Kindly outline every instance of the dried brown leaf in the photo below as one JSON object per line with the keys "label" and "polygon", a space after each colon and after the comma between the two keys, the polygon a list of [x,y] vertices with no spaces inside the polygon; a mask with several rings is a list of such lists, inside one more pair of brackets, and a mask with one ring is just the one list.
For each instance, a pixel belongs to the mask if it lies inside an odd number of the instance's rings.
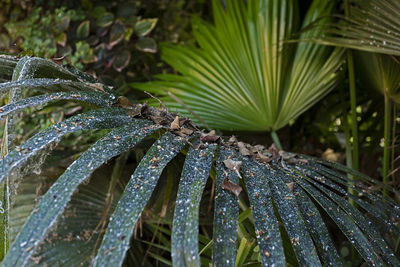
{"label": "dried brown leaf", "polygon": [[179,132],[178,133],[179,135],[184,136],[191,135],[194,131],[188,128],[181,128]]}
{"label": "dried brown leaf", "polygon": [[279,151],[279,149],[274,145],[276,144],[272,144],[268,149],[268,152],[272,154],[272,159],[276,161],[277,160],[278,160],[280,156]]}
{"label": "dried brown leaf", "polygon": [[265,163],[269,163],[271,160],[271,158],[265,155],[263,155],[259,150],[257,153],[256,159],[260,161],[261,162]]}
{"label": "dried brown leaf", "polygon": [[231,136],[228,141],[231,145],[234,144],[236,144],[238,141],[236,137],[235,136]]}
{"label": "dried brown leaf", "polygon": [[287,186],[292,193],[294,189],[294,182],[289,182],[291,183],[286,183]]}
{"label": "dried brown leaf", "polygon": [[242,190],[242,187],[228,179],[229,178],[225,178],[222,183],[221,185],[222,189],[223,189],[230,192],[236,196],[237,197],[238,197]]}
{"label": "dried brown leaf", "polygon": [[123,96],[120,96],[114,104],[114,106],[116,106],[128,109],[132,109],[134,107],[129,100],[129,99]]}
{"label": "dried brown leaf", "polygon": [[238,142],[237,146],[238,144],[240,154],[244,156],[248,156],[252,154],[252,152],[248,149],[247,149],[246,145],[242,142]]}
{"label": "dried brown leaf", "polygon": [[235,161],[231,159],[227,159],[223,161],[224,165],[230,170],[235,171],[239,171],[242,164],[242,161]]}
{"label": "dried brown leaf", "polygon": [[179,118],[177,115],[170,125],[171,130],[179,130],[180,128]]}
{"label": "dried brown leaf", "polygon": [[203,134],[200,138],[201,141],[207,143],[215,142],[221,137],[215,134],[217,133],[213,130],[206,134]]}

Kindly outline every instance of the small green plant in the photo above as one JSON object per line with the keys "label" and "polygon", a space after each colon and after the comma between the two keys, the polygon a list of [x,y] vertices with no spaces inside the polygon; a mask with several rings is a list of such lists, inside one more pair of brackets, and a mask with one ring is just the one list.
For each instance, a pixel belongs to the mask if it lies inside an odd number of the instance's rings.
{"label": "small green plant", "polygon": [[[73,161],[63,173],[45,191],[35,207],[25,208],[32,213],[27,217],[19,217],[24,224],[21,228],[9,224],[9,214],[19,207],[4,207],[0,226],[7,234],[9,228],[17,234],[2,262],[2,266],[22,266],[40,264],[75,266],[81,264],[96,266],[121,266],[126,258],[127,266],[138,252],[131,240],[136,225],[144,215],[145,208],[165,169],[174,170],[167,175],[174,178],[180,176],[172,221],[165,221],[171,228],[148,223],[147,227],[156,234],[161,243],[151,245],[171,252],[172,262],[154,253],[150,254],[161,264],[179,266],[197,266],[202,265],[231,266],[246,263],[283,266],[287,264],[306,266],[343,266],[340,257],[325,221],[327,215],[366,263],[373,266],[400,266],[391,242],[400,236],[396,223],[400,217],[400,207],[391,199],[371,188],[382,187],[392,194],[398,194],[393,189],[342,165],[279,150],[275,147],[251,146],[235,139],[218,136],[213,132],[205,133],[189,120],[170,113],[162,108],[156,109],[140,104],[132,105],[127,98],[120,96],[91,77],[74,69],[66,69],[54,63],[38,58],[17,58],[0,56],[0,73],[7,82],[0,83],[0,92],[10,92],[10,104],[0,108],[0,117],[11,123],[14,115],[27,107],[41,105],[62,100],[88,103],[99,108],[73,116],[38,133],[20,145],[13,147],[12,123],[6,125],[2,146],[9,145],[7,154],[0,162],[0,180],[7,189],[25,179],[20,170],[27,170],[32,161],[46,149],[52,150],[67,134],[98,129],[110,129],[107,133]],[[208,179],[215,183],[213,232],[212,239],[199,235],[199,211],[204,188]],[[146,153],[139,158],[126,185],[119,184],[119,173],[129,166],[125,165],[127,154],[144,144]],[[91,190],[83,185],[97,169],[118,156],[112,174]],[[10,234],[2,235],[0,247],[3,254],[10,241]],[[21,98],[23,90],[38,93],[31,97]],[[177,162],[177,158],[184,158],[184,163],[179,167],[167,167]],[[350,181],[346,174],[351,174],[357,182]],[[98,202],[99,196],[109,196]],[[212,253],[205,252],[212,246]],[[3,193],[2,198],[6,199],[8,195]],[[199,239],[202,249],[199,253]],[[170,236],[171,242],[165,241]]]}

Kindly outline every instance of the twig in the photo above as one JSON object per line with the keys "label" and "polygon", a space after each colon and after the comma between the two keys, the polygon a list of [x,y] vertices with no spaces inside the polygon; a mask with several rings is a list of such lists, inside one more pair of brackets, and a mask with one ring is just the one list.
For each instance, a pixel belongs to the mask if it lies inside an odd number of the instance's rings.
{"label": "twig", "polygon": [[164,105],[160,99],[154,96],[150,93],[146,91],[143,92],[145,93],[151,97],[152,98],[156,99],[160,104],[160,106],[162,106],[166,111],[167,109],[165,105]]}
{"label": "twig", "polygon": [[168,92],[168,95],[172,98],[177,102],[190,113],[198,120],[201,122],[208,131],[211,131],[211,129],[207,123],[203,120],[192,110],[181,100],[172,93],[170,92]]}

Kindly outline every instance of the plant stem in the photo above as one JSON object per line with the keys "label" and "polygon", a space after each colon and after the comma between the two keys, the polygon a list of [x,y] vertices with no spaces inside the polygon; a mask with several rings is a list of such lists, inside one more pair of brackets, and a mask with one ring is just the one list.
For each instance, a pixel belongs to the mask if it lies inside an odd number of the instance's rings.
{"label": "plant stem", "polygon": [[396,180],[395,173],[395,154],[396,130],[396,123],[397,111],[396,104],[393,103],[392,110],[393,110],[392,119],[392,132],[391,153],[391,165],[392,181],[394,185],[395,183],[395,178]]}
{"label": "plant stem", "polygon": [[[345,98],[345,94],[344,89],[340,91],[340,96],[342,104],[343,115],[342,120],[343,128],[345,135],[345,147],[346,161],[346,165],[348,168],[352,168],[352,154],[350,138],[350,132],[348,120],[348,115],[347,110],[348,106],[347,102]],[[353,195],[353,189],[350,187],[348,187],[348,192]],[[354,179],[352,175],[348,174],[348,178],[351,180]],[[354,203],[353,199],[349,198],[350,203],[354,204]]]}
{"label": "plant stem", "polygon": [[[5,181],[0,184],[0,242],[0,261],[2,261],[6,254],[9,248],[9,178],[7,177]],[[5,125],[4,130],[1,147],[1,152],[0,159],[7,155],[8,151],[8,120],[6,117],[5,121]]]}
{"label": "plant stem", "polygon": [[271,134],[272,139],[274,143],[280,151],[281,150],[283,149],[278,136],[276,132],[274,131],[272,131]]}
{"label": "plant stem", "polygon": [[[390,131],[391,109],[391,103],[390,99],[385,92],[384,97],[385,101],[384,118],[384,138],[383,159],[383,173],[382,171],[383,178],[383,182],[385,185],[388,181],[389,165],[390,157],[389,159],[390,141]],[[383,191],[383,195],[385,196],[387,195],[387,191],[384,187]]]}
{"label": "plant stem", "polygon": [[[358,141],[358,126],[356,108],[356,89],[354,68],[354,64],[353,55],[351,50],[347,50],[347,61],[349,84],[350,94],[351,116],[351,129],[353,141],[352,160],[352,167],[355,171],[359,169],[359,164]],[[345,8],[345,16],[348,17],[350,16],[350,5],[349,0],[344,0]],[[352,260],[354,260],[356,253],[355,248],[356,247],[352,246],[351,255]],[[349,187],[348,192],[352,194],[353,193],[353,189]],[[353,200],[349,201],[353,206],[354,204]],[[349,179],[353,180],[353,176],[349,176]],[[350,184],[353,186],[353,183]]]}
{"label": "plant stem", "polygon": [[[349,79],[350,98],[351,110],[351,128],[353,140],[352,161],[352,167],[355,171],[359,169],[359,162],[358,139],[358,126],[356,108],[356,86],[355,82],[354,63],[352,51],[348,49],[347,54],[348,75]],[[345,15],[348,16],[350,15],[350,8],[349,1],[345,0]]]}

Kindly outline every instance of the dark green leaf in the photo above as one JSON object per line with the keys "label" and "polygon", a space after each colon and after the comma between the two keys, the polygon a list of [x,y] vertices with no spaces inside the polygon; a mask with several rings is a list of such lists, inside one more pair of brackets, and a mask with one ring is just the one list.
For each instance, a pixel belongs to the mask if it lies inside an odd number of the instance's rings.
{"label": "dark green leaf", "polygon": [[155,53],[157,52],[157,45],[154,39],[145,37],[146,38],[141,38],[137,41],[136,46],[137,49],[144,52]]}
{"label": "dark green leaf", "polygon": [[286,184],[282,180],[277,177],[276,171],[273,171],[266,167],[263,167],[264,174],[268,180],[274,201],[283,223],[288,234],[298,260],[301,266],[322,266],[317,256],[317,252],[302,216],[300,213],[299,208],[296,202],[295,197]]}
{"label": "dark green leaf", "polygon": [[99,17],[98,17],[97,21],[97,25],[101,27],[107,27],[111,25],[113,23],[114,19],[114,14],[109,12],[105,12]]}
{"label": "dark green leaf", "polygon": [[259,245],[262,262],[264,266],[286,266],[280,231],[278,225],[278,221],[274,213],[272,202],[272,198],[270,189],[268,185],[268,178],[263,174],[263,170],[258,165],[258,164],[247,158],[241,156],[241,161],[243,162],[242,169],[246,186],[252,207],[253,215],[255,223],[257,241]]}
{"label": "dark green leaf", "polygon": [[130,62],[131,58],[131,53],[129,50],[125,49],[125,50],[120,51],[115,57],[113,64],[113,66],[116,71],[120,72],[128,66]]}
{"label": "dark green leaf", "polygon": [[34,136],[11,152],[4,158],[0,162],[0,183],[16,168],[21,168],[26,161],[53,143],[58,143],[61,137],[69,133],[81,130],[90,129],[97,129],[112,128],[120,126],[122,124],[132,121],[132,119],[128,114],[127,110],[112,108],[108,108],[104,109],[99,109],[75,116],[57,124]]}
{"label": "dark green leaf", "polygon": [[158,19],[156,18],[152,19],[143,19],[139,21],[135,24],[135,32],[138,36],[142,37],[148,34],[153,30],[157,23]]}
{"label": "dark green leaf", "polygon": [[185,143],[180,137],[175,137],[173,134],[167,133],[156,142],[149,150],[141,161],[131,178],[123,194],[113,215],[112,216],[102,243],[97,255],[93,262],[93,266],[121,266],[123,262],[125,254],[129,247],[129,245],[134,228],[139,217],[150,197],[157,183],[158,179],[166,165],[180,152]]}
{"label": "dark green leaf", "polygon": [[45,104],[50,102],[64,100],[75,100],[93,104],[99,106],[106,107],[110,107],[115,101],[114,97],[106,94],[102,94],[91,92],[82,92],[76,93],[62,92],[57,93],[42,95],[28,98],[20,100],[11,104],[0,107],[0,118],[10,114],[14,113],[27,107],[37,106]]}
{"label": "dark green leaf", "polygon": [[210,171],[214,156],[216,145],[212,144],[204,148],[195,149],[190,146],[184,165],[179,186],[175,209],[173,223],[173,228],[171,241],[172,250],[171,254],[174,266],[182,267],[187,266],[200,266],[200,261],[198,247],[198,233],[199,207],[202,194],[205,185]]}
{"label": "dark green leaf", "polygon": [[[133,147],[142,139],[153,132],[159,127],[151,124],[146,121],[136,121],[133,123],[129,123],[122,127],[115,129],[98,141],[87,151],[80,156],[57,180],[41,199],[39,203],[28,219],[24,226],[11,247],[10,250],[3,262],[3,266],[24,266],[39,244],[44,238],[49,229],[55,224],[58,217],[65,208],[76,188],[92,174],[101,165],[108,160]],[[101,157],[97,156],[101,153]]]}
{"label": "dark green leaf", "polygon": [[117,20],[112,27],[110,33],[109,47],[111,48],[116,45],[122,40],[123,40],[125,32],[125,27],[121,21]]}
{"label": "dark green leaf", "polygon": [[88,20],[84,20],[86,21],[81,22],[77,29],[77,37],[81,39],[87,38],[89,36],[90,30],[90,21]]}
{"label": "dark green leaf", "polygon": [[213,238],[214,245],[213,246],[213,265],[218,266],[234,266],[236,258],[236,248],[238,217],[239,212],[238,199],[234,194],[226,190],[222,189],[222,184],[224,179],[228,179],[234,183],[239,184],[239,178],[236,172],[225,167],[224,160],[230,158],[237,159],[234,158],[235,152],[220,147],[218,151],[218,156],[216,166],[216,171],[217,173],[216,178],[215,201],[214,219]]}

